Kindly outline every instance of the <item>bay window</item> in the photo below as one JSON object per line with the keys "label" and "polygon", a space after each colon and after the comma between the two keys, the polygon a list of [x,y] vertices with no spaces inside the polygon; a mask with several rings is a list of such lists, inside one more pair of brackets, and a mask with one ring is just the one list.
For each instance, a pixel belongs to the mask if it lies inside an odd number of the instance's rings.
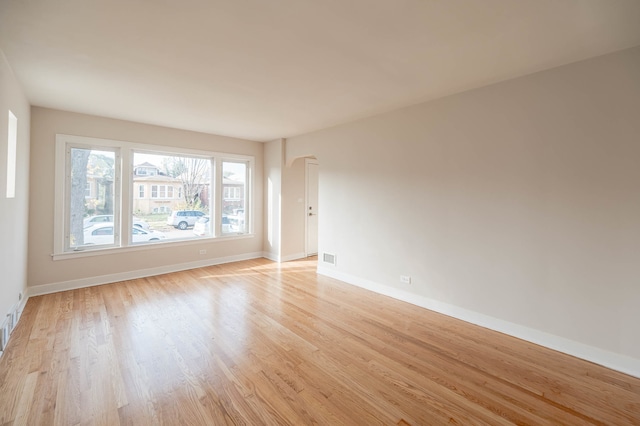
{"label": "bay window", "polygon": [[[184,243],[192,240],[249,235],[251,231],[250,215],[253,158],[247,156],[136,144],[127,142],[63,135],[56,135],[56,200],[55,217],[54,258],[58,255],[62,258],[82,252],[98,253],[103,249],[125,249],[129,247],[152,244]],[[149,190],[145,198],[145,187]]]}

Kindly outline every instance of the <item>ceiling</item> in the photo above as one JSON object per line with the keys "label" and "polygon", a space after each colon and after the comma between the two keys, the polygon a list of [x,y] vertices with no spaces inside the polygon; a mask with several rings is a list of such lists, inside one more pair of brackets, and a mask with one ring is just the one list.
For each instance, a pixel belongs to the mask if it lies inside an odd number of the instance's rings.
{"label": "ceiling", "polygon": [[0,5],[0,46],[33,105],[261,141],[288,137],[614,51],[640,45],[640,0],[261,0],[1,0]]}

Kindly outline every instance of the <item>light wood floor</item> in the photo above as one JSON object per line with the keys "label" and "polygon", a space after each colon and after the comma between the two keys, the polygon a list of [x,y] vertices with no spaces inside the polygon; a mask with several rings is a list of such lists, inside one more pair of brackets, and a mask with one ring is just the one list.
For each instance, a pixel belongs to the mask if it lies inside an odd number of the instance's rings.
{"label": "light wood floor", "polygon": [[280,265],[259,259],[31,298],[0,362],[0,425],[151,424],[179,425],[268,424],[372,425],[499,424],[640,424],[640,380],[550,350],[379,295],[315,274],[316,261],[297,261]]}

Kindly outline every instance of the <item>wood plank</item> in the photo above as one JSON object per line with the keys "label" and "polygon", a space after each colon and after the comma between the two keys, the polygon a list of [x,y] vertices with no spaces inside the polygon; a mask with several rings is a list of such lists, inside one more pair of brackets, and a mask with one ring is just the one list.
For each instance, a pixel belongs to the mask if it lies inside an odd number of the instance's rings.
{"label": "wood plank", "polygon": [[263,258],[30,298],[0,364],[0,424],[169,424],[292,424],[466,424],[640,424],[640,380],[585,361],[324,277],[316,275],[316,259],[276,264]]}

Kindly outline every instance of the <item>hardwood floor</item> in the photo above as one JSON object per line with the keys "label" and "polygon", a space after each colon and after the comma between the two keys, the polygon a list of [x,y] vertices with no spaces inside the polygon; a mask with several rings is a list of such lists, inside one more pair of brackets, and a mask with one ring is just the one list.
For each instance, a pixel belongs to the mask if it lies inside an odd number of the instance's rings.
{"label": "hardwood floor", "polygon": [[0,364],[0,425],[81,424],[129,425],[318,424],[324,425],[545,424],[640,424],[640,380],[596,365],[315,274],[316,263],[312,259],[281,264],[259,259],[30,298]]}

